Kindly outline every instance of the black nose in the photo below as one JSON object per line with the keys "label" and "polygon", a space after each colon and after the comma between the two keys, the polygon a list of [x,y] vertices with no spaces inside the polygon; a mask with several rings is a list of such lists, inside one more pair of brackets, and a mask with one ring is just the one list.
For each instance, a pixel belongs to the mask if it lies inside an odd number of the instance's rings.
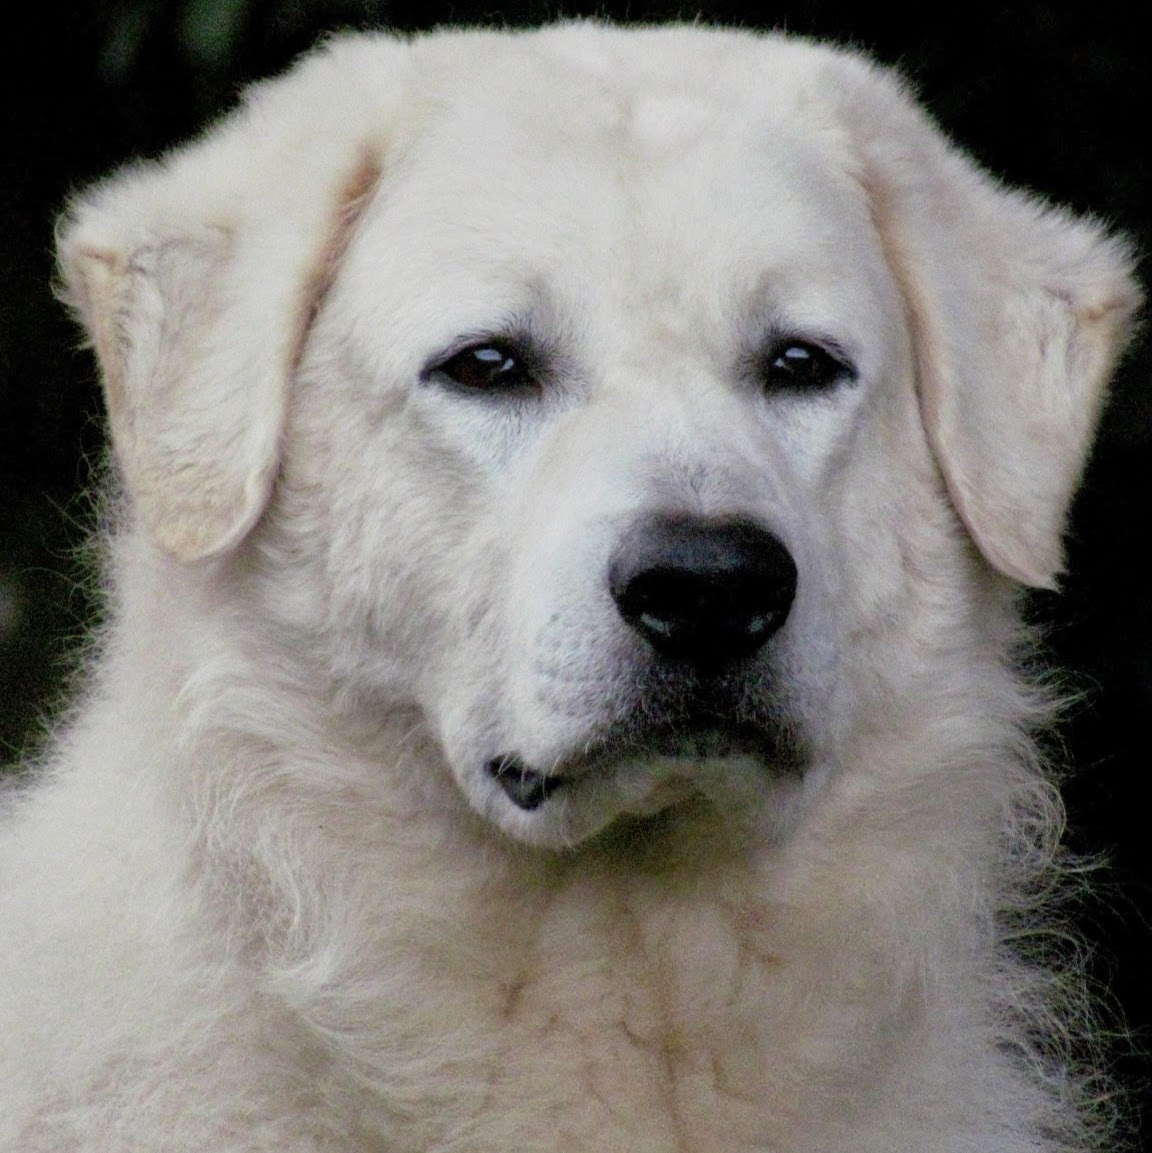
{"label": "black nose", "polygon": [[757,651],[784,623],[795,595],[797,578],[796,564],[782,543],[773,534],[743,518],[707,519],[684,516],[663,516],[642,522],[621,539],[610,561],[609,588],[623,618],[660,654],[700,666],[732,663]]}

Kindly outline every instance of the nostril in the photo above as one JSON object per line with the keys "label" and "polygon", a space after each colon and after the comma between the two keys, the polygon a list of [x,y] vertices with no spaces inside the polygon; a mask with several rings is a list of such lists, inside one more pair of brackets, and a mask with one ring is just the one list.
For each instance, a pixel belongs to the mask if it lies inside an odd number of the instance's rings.
{"label": "nostril", "polygon": [[732,662],[755,653],[784,624],[796,592],[797,572],[793,559],[778,538],[749,520],[662,516],[643,522],[621,539],[609,568],[609,589],[624,619],[660,654],[700,665]]}

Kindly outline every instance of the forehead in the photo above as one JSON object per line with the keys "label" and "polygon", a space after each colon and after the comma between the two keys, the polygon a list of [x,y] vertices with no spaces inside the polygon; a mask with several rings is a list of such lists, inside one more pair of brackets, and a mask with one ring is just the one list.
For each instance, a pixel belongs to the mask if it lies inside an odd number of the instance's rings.
{"label": "forehead", "polygon": [[887,275],[863,188],[853,175],[851,144],[812,98],[812,63],[804,58],[765,74],[759,88],[725,74],[722,61],[691,62],[591,57],[570,46],[563,52],[526,51],[514,44],[459,64],[450,84],[427,83],[407,133],[364,221],[362,253],[378,272],[387,266],[413,290],[444,291],[456,279],[465,297],[484,281],[496,295],[493,306],[516,310],[517,283],[579,298],[584,308],[594,295],[620,311],[629,301],[694,297],[716,312],[745,308],[749,301],[798,313],[861,309],[888,291]]}

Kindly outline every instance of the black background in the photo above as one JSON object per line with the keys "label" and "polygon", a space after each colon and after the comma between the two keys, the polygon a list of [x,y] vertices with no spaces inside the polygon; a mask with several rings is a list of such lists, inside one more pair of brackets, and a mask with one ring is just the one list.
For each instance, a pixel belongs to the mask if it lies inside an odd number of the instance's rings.
{"label": "black background", "polygon": [[[684,18],[776,28],[854,42],[907,72],[944,127],[997,175],[1113,223],[1147,252],[1150,222],[1148,128],[1152,73],[1138,6],[1110,2],[1057,9],[1033,3],[914,6],[915,16],[886,15],[880,6],[815,1],[748,6],[720,1],[697,8],[663,4],[430,3],[335,0],[129,0],[123,3],[12,5],[0,29],[0,563],[0,762],[16,759],[39,739],[95,608],[77,551],[92,521],[85,493],[104,447],[95,367],[51,292],[53,222],[69,192],[134,155],[155,155],[228,107],[242,82],[278,69],[325,30],[345,26],[427,27],[439,23],[534,23],[560,15],[642,20]],[[1152,1035],[1152,907],[1145,719],[1152,710],[1152,596],[1142,560],[1152,521],[1152,396],[1147,386],[1150,348],[1141,338],[1123,366],[1071,524],[1069,571],[1060,594],[1033,597],[1030,611],[1047,632],[1050,658],[1080,695],[1054,746],[1076,769],[1067,789],[1072,846],[1107,858],[1095,901],[1080,916],[1097,949],[1092,970],[1119,1003],[1134,1037],[1117,1048],[1116,1062],[1138,1112],[1145,1112],[1150,1064],[1144,1052]]]}

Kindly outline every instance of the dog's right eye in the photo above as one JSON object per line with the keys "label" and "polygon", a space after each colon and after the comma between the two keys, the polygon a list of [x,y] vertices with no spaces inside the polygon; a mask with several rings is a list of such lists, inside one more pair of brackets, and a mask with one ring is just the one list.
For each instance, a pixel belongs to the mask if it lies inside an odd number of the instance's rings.
{"label": "dog's right eye", "polygon": [[539,386],[520,351],[502,343],[493,342],[468,347],[433,366],[429,376],[445,378],[453,384],[468,391],[505,393],[511,391],[536,390]]}

